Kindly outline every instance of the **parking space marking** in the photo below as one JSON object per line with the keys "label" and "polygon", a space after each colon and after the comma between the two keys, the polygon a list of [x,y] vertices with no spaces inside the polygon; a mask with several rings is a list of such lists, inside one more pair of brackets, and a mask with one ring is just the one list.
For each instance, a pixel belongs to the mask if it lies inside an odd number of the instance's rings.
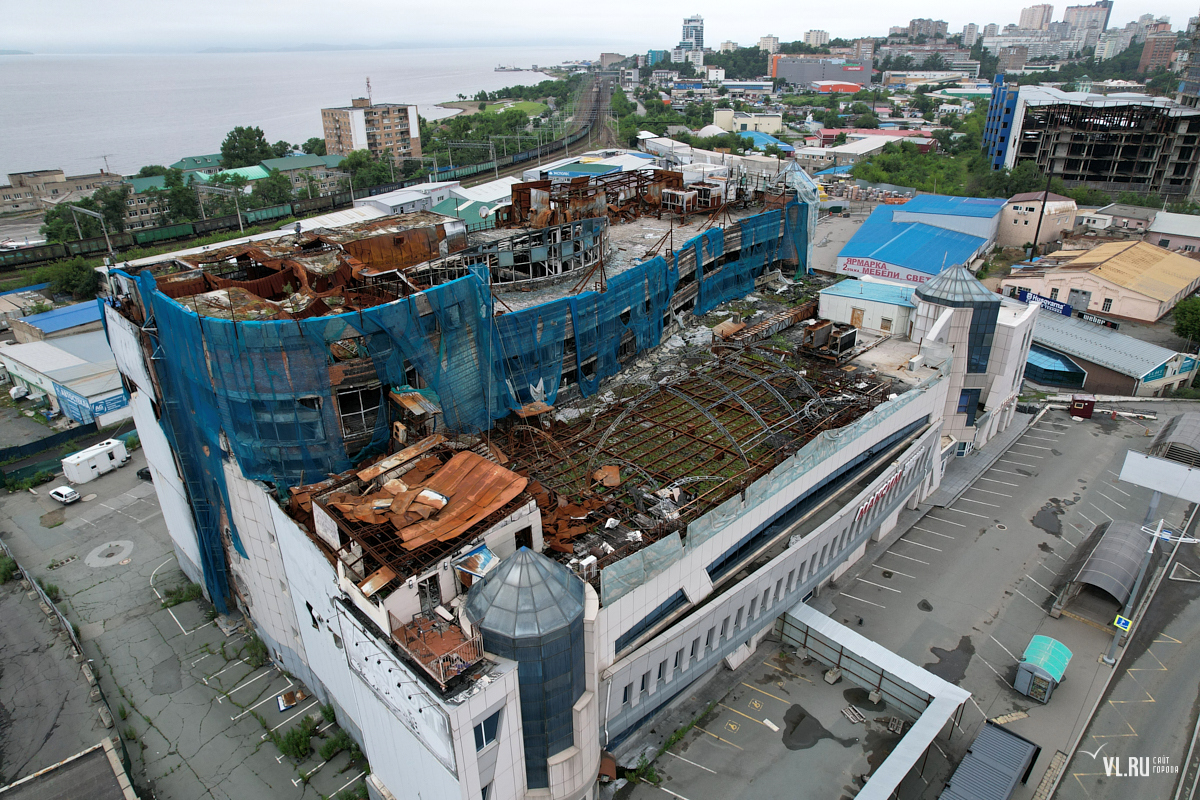
{"label": "parking space marking", "polygon": [[1019,660],[1011,651],[998,640],[993,636],[988,636],[995,642],[1015,661]]}
{"label": "parking space marking", "polygon": [[1064,430],[1056,431],[1051,430],[1039,427],[1036,427],[1032,430],[1037,430],[1044,433],[1049,433],[1053,435],[1063,435],[1064,431],[1070,429],[1065,427],[1064,426]]}
{"label": "parking space marking", "polygon": [[1039,567],[1044,569],[1054,575],[1057,576],[1058,573],[1054,570],[1053,570],[1046,566],[1044,562],[1038,564]]}
{"label": "parking space marking", "polygon": [[1035,579],[1030,575],[1025,576],[1049,594],[1054,594],[1054,593]]}
{"label": "parking space marking", "polygon": [[[1040,455],[1024,453],[1012,453],[1010,452],[1006,455],[1019,455],[1023,457],[1032,458],[1040,460],[1044,460],[1045,457]],[[1020,443],[1015,443],[1014,446],[1020,445]]]}
{"label": "parking space marking", "polygon": [[[986,519],[990,518],[985,515],[980,514],[966,511],[952,507],[948,507],[944,510],[953,511],[972,516]],[[961,525],[961,527],[966,527],[965,525]]]}
{"label": "parking space marking", "polygon": [[943,552],[941,549],[931,546],[920,543],[904,537],[902,537],[896,541],[903,542],[927,549],[932,550],[938,552]]}
{"label": "parking space marking", "polygon": [[994,508],[1000,508],[1000,506],[995,504],[980,501],[965,497],[960,497],[960,501],[970,502]]}
{"label": "parking space marking", "polygon": [[1133,496],[1118,487],[1114,481],[1113,483],[1108,485],[1109,487],[1120,493],[1124,495],[1129,499]]}
{"label": "parking space marking", "polygon": [[1080,509],[1078,512],[1088,523],[1094,527],[1097,524],[1088,518]]}
{"label": "parking space marking", "polygon": [[236,716],[230,718],[232,722],[250,713],[259,706],[269,701],[275,699],[276,694],[281,694],[294,685],[289,677],[287,679],[288,685],[278,692],[272,693],[263,699],[246,709]]}
{"label": "parking space marking", "polygon": [[1102,493],[1098,492],[1096,493],[1113,503],[1117,505],[1124,510],[1128,510],[1124,505]]}
{"label": "parking space marking", "polygon": [[697,725],[695,728],[708,735],[725,743],[735,747],[740,750],[744,750],[744,748],[717,735]]}
{"label": "parking space marking", "polygon": [[953,540],[956,538],[952,536],[916,526],[915,525],[911,527],[913,530],[917,530],[928,533],[945,538]]}
{"label": "parking space marking", "polygon": [[275,671],[273,666],[258,676],[244,683],[238,684],[226,693],[231,696],[235,692],[240,690],[266,676],[270,675]]}
{"label": "parking space marking", "polygon": [[718,774],[716,771],[692,761],[669,750],[664,751],[664,752],[684,762],[715,775]]}
{"label": "parking space marking", "polygon": [[886,609],[886,606],[856,597],[848,594],[844,592],[840,592],[839,594],[848,598],[853,599],[866,604],[881,608]]}
{"label": "parking space marking", "polygon": [[[769,727],[764,722],[728,706],[723,703],[718,703],[718,705],[725,709],[765,727]],[[740,729],[740,723],[731,720],[726,722],[726,728],[734,732]],[[736,726],[732,728],[729,728],[730,725]]]}
{"label": "parking space marking", "polygon": [[887,568],[879,565],[880,564],[872,564],[871,567],[897,575],[908,578],[912,579],[916,579],[916,577],[896,570]]}
{"label": "parking space marking", "polygon": [[761,663],[778,671],[787,673],[791,677],[799,678],[800,679],[811,684],[813,683],[813,681],[797,673],[791,673],[779,666],[770,663],[769,659]]}
{"label": "parking space marking", "polygon": [[1033,600],[1026,595],[1014,586],[1014,591],[1021,596],[1036,606],[1040,609],[1042,608],[1041,604]]}
{"label": "parking space marking", "polygon": [[746,683],[742,681],[742,685],[754,691],[786,704],[790,707],[794,701],[786,700],[782,698]]}
{"label": "parking space marking", "polygon": [[[1022,477],[1031,477],[1017,472],[1012,472],[993,467],[990,471],[995,472]],[[1003,461],[1003,458],[998,460]],[[1028,466],[1033,466],[1031,465],[1025,465]]]}
{"label": "parking space marking", "polygon": [[930,562],[924,561],[888,550],[882,555],[891,555],[926,565],[930,565]]}
{"label": "parking space marking", "polygon": [[687,800],[689,799],[672,791],[660,786],[656,788],[658,788],[665,793],[674,797],[678,800]]}
{"label": "parking space marking", "polygon": [[985,659],[980,656],[976,652],[975,656],[1009,687],[1012,688],[1012,684],[994,667]]}
{"label": "parking space marking", "polygon": [[927,514],[928,518],[942,522],[959,527],[966,527],[966,525],[943,518],[937,517],[931,514]]}
{"label": "parking space marking", "polygon": [[366,774],[365,769],[329,796],[336,797],[341,791],[345,789],[351,785],[360,778],[364,777]]}
{"label": "parking space marking", "polygon": [[996,492],[982,489],[978,487],[971,487],[970,491],[975,491],[1012,499],[1013,495]]}
{"label": "parking space marking", "polygon": [[1051,551],[1047,554],[1055,557],[1065,562],[1067,560],[1055,552]]}
{"label": "parking space marking", "polygon": [[1102,514],[1106,517],[1108,517],[1112,522],[1113,518],[1111,516],[1094,504],[1088,501],[1088,505],[1089,505]]}
{"label": "parking space marking", "polygon": [[[268,733],[276,730],[316,706],[318,703],[315,699],[311,704],[284,720],[274,727],[269,730]],[[260,738],[264,740],[268,737],[266,732]]]}
{"label": "parking space marking", "polygon": [[899,594],[902,594],[901,590],[896,589],[872,582],[862,578],[858,578],[859,582]]}
{"label": "parking space marking", "polygon": [[1014,442],[1014,446],[1020,446],[1027,447],[1033,449],[1038,449],[1045,450],[1049,451],[1053,449],[1053,448],[1028,444],[1020,441]]}
{"label": "parking space marking", "polygon": [[997,483],[1016,488],[1020,488],[1020,485],[1015,483],[1003,481],[995,479],[991,479],[986,477],[980,476],[979,480],[982,480],[990,482]]}

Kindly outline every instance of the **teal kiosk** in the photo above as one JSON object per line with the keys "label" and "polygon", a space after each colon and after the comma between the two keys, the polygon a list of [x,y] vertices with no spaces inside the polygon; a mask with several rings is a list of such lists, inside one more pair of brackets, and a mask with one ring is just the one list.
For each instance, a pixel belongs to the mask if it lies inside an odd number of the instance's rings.
{"label": "teal kiosk", "polygon": [[1014,686],[1017,691],[1044,704],[1048,702],[1054,690],[1062,680],[1072,655],[1071,651],[1063,644],[1052,638],[1036,634],[1031,639],[1018,665]]}

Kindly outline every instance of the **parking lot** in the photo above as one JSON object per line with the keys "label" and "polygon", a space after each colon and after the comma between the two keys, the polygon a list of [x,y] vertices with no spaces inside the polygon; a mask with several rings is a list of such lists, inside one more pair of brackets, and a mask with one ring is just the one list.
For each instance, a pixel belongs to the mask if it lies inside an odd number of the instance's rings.
{"label": "parking lot", "polygon": [[[887,757],[901,735],[888,732],[888,722],[893,714],[884,704],[870,704],[865,691],[856,688],[844,680],[832,687],[822,680],[823,667],[815,661],[798,659],[790,648],[764,644],[753,657],[757,661],[731,690],[655,763],[660,785],[638,784],[629,796],[641,800],[675,797],[681,800],[802,797],[834,798],[853,795],[862,785],[864,777]],[[853,723],[840,711],[850,704],[861,710],[866,722]]]}
{"label": "parking lot", "polygon": [[[136,451],[129,465],[78,487],[85,501],[63,507],[48,498],[45,490],[59,484],[46,484],[36,493],[6,494],[0,502],[0,533],[26,567],[60,589],[64,611],[78,626],[86,655],[92,661],[134,761],[132,776],[144,796],[162,798],[330,797],[361,790],[365,765],[344,749],[323,765],[317,749],[335,735],[338,728],[322,716],[319,701],[310,697],[281,713],[275,696],[303,687],[253,651],[247,632],[227,623],[228,633],[206,612],[207,604],[191,598],[164,609],[170,590],[187,586],[175,559],[152,485],[135,476],[145,459]],[[300,764],[282,755],[269,736],[287,733],[312,715],[318,720],[318,735],[311,740],[315,751]]]}
{"label": "parking lot", "polygon": [[[1097,660],[1110,644],[1112,628],[1069,617],[1049,618],[1051,598],[1078,544],[1100,523],[1119,518],[1142,523],[1151,493],[1117,480],[1126,448],[1141,448],[1164,421],[1186,407],[1156,404],[1160,420],[1144,423],[1103,419],[1074,423],[1065,413],[1050,411],[1029,429],[953,503],[929,510],[894,542],[867,556],[861,567],[827,588],[812,602],[832,607],[831,616],[930,672],[973,692],[951,740],[939,739],[927,763],[925,788],[908,781],[902,797],[935,797],[985,719],[1004,718],[1006,726],[1044,748],[1028,783],[1014,797],[1031,799],[1056,750],[1066,750],[1084,728],[1111,669]],[[852,796],[889,751],[886,726],[874,721],[891,714],[862,709],[860,696],[842,695],[846,682],[830,688],[821,682],[819,665],[781,664],[777,645],[763,645],[755,656],[762,664],[754,680],[741,680],[684,739],[657,760],[661,786],[639,785],[631,795],[638,798],[674,796],[686,800],[797,795],[820,797]],[[1064,680],[1044,707],[1012,688],[1016,662],[1034,634],[1048,635],[1066,644],[1074,654]],[[789,722],[799,716],[821,726],[799,751],[788,748]],[[1190,508],[1186,502],[1163,496],[1157,513],[1178,530]],[[1108,709],[1119,726],[1122,700],[1139,687],[1116,682]],[[1138,669],[1156,669],[1152,660],[1166,645],[1162,642],[1131,654]],[[841,709],[858,701],[868,722],[854,726],[841,715]],[[1180,704],[1184,718],[1191,712],[1195,685]],[[1186,723],[1175,726],[1181,742],[1191,735]]]}

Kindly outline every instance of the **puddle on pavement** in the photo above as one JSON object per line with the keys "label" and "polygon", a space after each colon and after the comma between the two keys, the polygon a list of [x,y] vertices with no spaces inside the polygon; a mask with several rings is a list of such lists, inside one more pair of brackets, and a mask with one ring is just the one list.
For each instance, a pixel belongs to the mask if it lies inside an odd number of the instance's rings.
{"label": "puddle on pavement", "polygon": [[888,756],[899,742],[901,737],[887,731],[885,726],[883,731],[873,730],[868,730],[865,737],[864,748],[866,752],[870,774],[874,772]]}
{"label": "puddle on pavement", "polygon": [[918,609],[927,612],[931,612],[933,609],[932,605],[925,599],[921,599],[917,605]]}
{"label": "puddle on pavement", "polygon": [[862,709],[877,712],[885,710],[887,705],[883,702],[872,702],[869,698],[869,694],[867,690],[857,687],[853,687],[843,691],[843,698],[849,703]]}
{"label": "puddle on pavement", "polygon": [[1061,516],[1064,512],[1062,501],[1052,497],[1035,515],[1031,521],[1034,526],[1060,538],[1062,534]]}
{"label": "puddle on pavement", "polygon": [[1042,550],[1043,552],[1050,553],[1054,552],[1053,548],[1048,544],[1043,542],[1038,545],[1039,550]]}
{"label": "puddle on pavement", "polygon": [[830,740],[838,743],[845,747],[851,747],[859,742],[855,739],[845,739],[835,736],[821,725],[817,719],[806,712],[802,706],[797,704],[790,707],[784,716],[785,725],[782,740],[786,748],[792,751],[807,749],[812,747],[822,740]]}
{"label": "puddle on pavement", "polygon": [[962,636],[956,649],[950,650],[934,647],[929,650],[938,660],[923,665],[926,670],[951,683],[958,684],[964,676],[971,658],[976,651],[969,636]]}

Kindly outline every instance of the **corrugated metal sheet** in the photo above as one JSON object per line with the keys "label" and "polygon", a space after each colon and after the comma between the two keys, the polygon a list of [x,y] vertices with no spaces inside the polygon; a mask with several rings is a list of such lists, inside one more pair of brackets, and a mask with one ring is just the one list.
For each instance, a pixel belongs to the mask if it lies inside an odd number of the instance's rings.
{"label": "corrugated metal sheet", "polygon": [[1100,588],[1111,595],[1123,606],[1128,600],[1150,540],[1150,535],[1141,530],[1140,526],[1134,523],[1113,520],[1083,565],[1074,580]]}
{"label": "corrugated metal sheet", "polygon": [[988,720],[982,728],[940,796],[941,800],[1008,800],[1041,750],[1040,746]]}
{"label": "corrugated metal sheet", "polygon": [[1071,318],[1042,309],[1034,329],[1034,341],[1053,350],[1107,367],[1124,375],[1139,379],[1176,355],[1173,351],[1076,318]]}
{"label": "corrugated metal sheet", "polygon": [[996,199],[961,197],[953,197],[934,195],[918,195],[910,200],[905,207],[905,212],[989,218],[993,218],[1000,213],[1007,201],[1003,199]]}
{"label": "corrugated metal sheet", "polygon": [[879,283],[852,279],[842,281],[835,285],[821,290],[819,294],[839,297],[856,298],[911,308],[916,308],[911,299],[913,295],[913,287],[884,283]]}
{"label": "corrugated metal sheet", "polygon": [[[921,223],[898,223],[893,221],[894,207],[882,206],[876,209],[839,253],[839,257],[868,258],[931,275],[939,274],[943,267],[965,263],[975,256],[986,243],[986,239]],[[915,199],[902,206],[905,211],[910,211]]]}
{"label": "corrugated metal sheet", "polygon": [[94,301],[84,302],[21,318],[26,323],[47,333],[51,333],[100,321],[101,313],[98,303]]}
{"label": "corrugated metal sheet", "polygon": [[1086,251],[1068,264],[1071,269],[1089,269],[1092,275],[1160,301],[1169,301],[1200,280],[1200,262],[1144,242],[1114,242]]}

